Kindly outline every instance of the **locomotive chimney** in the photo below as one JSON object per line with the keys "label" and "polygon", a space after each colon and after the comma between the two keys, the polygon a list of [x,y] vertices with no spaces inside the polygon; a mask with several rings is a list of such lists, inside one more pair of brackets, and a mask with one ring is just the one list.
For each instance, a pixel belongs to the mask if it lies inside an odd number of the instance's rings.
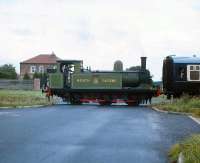
{"label": "locomotive chimney", "polygon": [[147,57],[141,57],[141,69],[144,70],[146,69],[146,61]]}

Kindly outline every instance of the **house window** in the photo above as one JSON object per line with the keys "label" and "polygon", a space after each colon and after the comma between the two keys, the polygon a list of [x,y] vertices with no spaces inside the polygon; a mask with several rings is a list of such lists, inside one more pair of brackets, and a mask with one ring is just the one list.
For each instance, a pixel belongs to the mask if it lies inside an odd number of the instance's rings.
{"label": "house window", "polygon": [[30,73],[35,73],[36,71],[36,66],[30,66]]}
{"label": "house window", "polygon": [[44,66],[40,65],[42,66],[39,66],[39,73],[44,73]]}
{"label": "house window", "polygon": [[187,77],[188,81],[200,81],[200,65],[189,65],[187,66],[188,76]]}

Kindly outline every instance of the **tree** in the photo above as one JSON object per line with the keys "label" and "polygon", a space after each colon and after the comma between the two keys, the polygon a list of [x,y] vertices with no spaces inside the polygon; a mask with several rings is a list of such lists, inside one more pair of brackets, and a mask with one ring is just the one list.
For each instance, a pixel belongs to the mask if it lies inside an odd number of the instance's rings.
{"label": "tree", "polygon": [[5,65],[0,66],[0,79],[17,79],[17,74],[15,68],[12,64],[3,64]]}

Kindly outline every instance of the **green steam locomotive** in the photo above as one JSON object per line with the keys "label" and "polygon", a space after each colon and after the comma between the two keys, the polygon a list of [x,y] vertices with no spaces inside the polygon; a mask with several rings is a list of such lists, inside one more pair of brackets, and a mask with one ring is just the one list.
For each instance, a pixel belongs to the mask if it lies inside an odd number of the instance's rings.
{"label": "green steam locomotive", "polygon": [[49,69],[48,72],[47,95],[51,96],[55,95],[72,104],[79,104],[92,102],[96,102],[102,105],[111,105],[112,103],[123,102],[129,105],[136,105],[147,102],[148,100],[151,101],[152,96],[156,96],[157,90],[153,85],[149,70],[146,69],[146,57],[141,57],[141,66],[133,67],[123,72],[123,65],[121,61],[116,61],[114,65],[114,71],[93,71],[89,68],[85,69],[83,67],[83,61],[79,60],[57,60],[57,69]]}

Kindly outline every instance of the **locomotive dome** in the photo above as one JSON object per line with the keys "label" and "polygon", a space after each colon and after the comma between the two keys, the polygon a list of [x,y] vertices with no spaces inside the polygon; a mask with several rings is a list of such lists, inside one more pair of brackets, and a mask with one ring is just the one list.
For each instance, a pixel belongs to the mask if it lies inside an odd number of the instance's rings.
{"label": "locomotive dome", "polygon": [[114,62],[114,71],[123,71],[123,62],[119,60],[118,60]]}

